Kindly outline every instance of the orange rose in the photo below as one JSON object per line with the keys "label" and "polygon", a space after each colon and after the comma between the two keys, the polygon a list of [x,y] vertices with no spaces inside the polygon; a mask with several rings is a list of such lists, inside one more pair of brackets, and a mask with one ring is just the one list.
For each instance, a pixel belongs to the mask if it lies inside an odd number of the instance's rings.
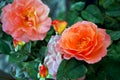
{"label": "orange rose", "polygon": [[11,4],[9,4],[2,9],[2,11],[3,11],[1,16],[3,25],[2,24],[3,30],[4,31],[8,34],[9,34],[15,39],[19,41],[23,41],[25,42],[37,40],[43,40],[45,38],[46,34],[50,28],[51,24],[51,20],[52,19],[48,18],[49,8],[40,0],[13,0],[15,1]]}
{"label": "orange rose", "polygon": [[106,35],[105,29],[103,29],[97,28],[97,27],[94,23],[86,21],[81,21],[83,22],[78,22],[70,27],[71,28],[66,29],[63,33],[60,40],[59,41],[60,51],[62,52],[63,56],[65,59],[69,59],[73,57],[74,57],[79,60],[83,60],[87,62],[88,63],[95,63],[101,60],[101,58],[105,56],[107,53],[107,48],[110,44],[111,40],[110,41],[110,37],[107,33]]}

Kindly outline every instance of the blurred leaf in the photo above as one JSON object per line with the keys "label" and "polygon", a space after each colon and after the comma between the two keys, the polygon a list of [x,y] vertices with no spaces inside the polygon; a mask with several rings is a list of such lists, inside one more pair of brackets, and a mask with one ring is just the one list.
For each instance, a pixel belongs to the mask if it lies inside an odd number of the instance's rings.
{"label": "blurred leaf", "polygon": [[[108,58],[105,59],[100,62],[102,63],[99,63],[99,66],[97,70],[96,68],[97,75],[99,76],[102,74],[104,74],[103,78],[104,76],[104,79],[102,80],[106,79],[107,80],[120,80],[119,73],[120,75],[120,68],[119,70],[120,65],[118,61]],[[99,72],[98,70],[99,68]],[[103,66],[103,64],[104,64],[104,65]],[[102,77],[103,76],[101,76],[101,77]]]}
{"label": "blurred leaf", "polygon": [[46,55],[47,51],[48,50],[46,46],[42,46],[40,50],[39,49],[39,54],[37,56],[39,59],[40,57],[41,63],[43,62]]}
{"label": "blurred leaf", "polygon": [[5,7],[5,1],[1,1],[0,3],[0,7],[1,9],[4,5]]}
{"label": "blurred leaf", "polygon": [[120,8],[119,10],[107,11],[106,10],[106,14],[113,17],[117,17],[120,16]]}
{"label": "blurred leaf", "polygon": [[56,19],[61,20],[63,20],[65,17],[65,12],[60,12],[58,16],[57,15]]}
{"label": "blurred leaf", "polygon": [[79,1],[81,2],[77,2],[71,5],[71,10],[75,10],[80,11],[84,8],[85,4],[86,3]]}
{"label": "blurred leaf", "polygon": [[9,54],[11,50],[10,47],[4,40],[0,39],[0,52],[5,54]]}
{"label": "blurred leaf", "polygon": [[119,62],[113,60],[109,60],[108,62],[107,60],[105,64],[107,65],[105,66],[104,67],[105,70],[104,70],[106,74],[108,80],[120,80],[120,76],[119,78],[120,74],[120,68],[119,70],[120,65]]}
{"label": "blurred leaf", "polygon": [[117,17],[117,20],[120,21],[120,17]]}
{"label": "blurred leaf", "polygon": [[65,2],[65,0],[60,0],[62,1],[56,0],[53,1],[49,0],[42,0],[44,3],[48,5],[51,11],[50,10],[50,14],[49,14],[52,19],[56,19],[56,18],[59,14],[61,12],[65,12],[66,7]]}
{"label": "blurred leaf", "polygon": [[9,3],[13,2],[13,0],[6,0],[7,3]]}
{"label": "blurred leaf", "polygon": [[13,63],[17,63],[25,61],[28,57],[28,55],[26,55],[24,51],[19,51],[14,53],[13,53],[9,55],[9,61]]}
{"label": "blurred leaf", "polygon": [[74,21],[74,23],[81,21],[82,21],[84,20],[80,17],[77,17]]}
{"label": "blurred leaf", "polygon": [[116,17],[120,16],[120,5],[119,7],[120,3],[120,2],[116,0],[99,0],[101,7],[102,5],[104,9],[105,7],[105,13],[110,16],[115,17]]}
{"label": "blurred leaf", "polygon": [[112,40],[116,40],[120,39],[120,31],[117,31],[107,30],[107,33],[109,33]]}
{"label": "blurred leaf", "polygon": [[115,0],[99,0],[99,4],[103,6],[105,8],[109,7],[112,3],[114,3]]}
{"label": "blurred leaf", "polygon": [[31,44],[32,46],[31,42],[27,43],[26,43],[24,47],[23,45],[24,50],[25,50],[30,53],[31,53]]}
{"label": "blurred leaf", "polygon": [[119,76],[120,72],[120,68],[119,70],[120,65],[118,61],[111,59],[107,57],[106,57],[103,59],[98,63],[92,65],[88,65],[89,67],[88,68],[88,72],[89,72],[86,76],[86,80],[120,80]]}
{"label": "blurred leaf", "polygon": [[111,58],[112,59],[119,61],[120,61],[120,41],[116,44],[112,44],[108,50],[108,52],[107,56]]}
{"label": "blurred leaf", "polygon": [[76,19],[78,19],[78,17],[79,17],[77,12],[75,11],[70,11],[67,13],[66,20],[67,21],[69,26],[70,26],[75,23]]}
{"label": "blurred leaf", "polygon": [[12,76],[0,70],[0,80],[15,80]]}
{"label": "blurred leaf", "polygon": [[2,39],[9,42],[12,42],[12,37],[9,35],[5,33],[3,33]]}
{"label": "blurred leaf", "polygon": [[[15,66],[14,66],[11,69],[14,70],[14,73],[12,73],[12,75],[14,75],[15,76],[16,80],[37,80],[37,73],[38,73],[38,63],[36,61],[31,61],[31,62],[19,62],[19,63],[14,63],[15,65],[19,66],[15,68]],[[13,72],[13,71],[12,72]],[[11,73],[10,74],[11,74]]]}
{"label": "blurred leaf", "polygon": [[39,54],[40,53],[44,58],[47,52],[47,48],[48,47],[45,46],[41,47]]}
{"label": "blurred leaf", "polygon": [[2,28],[0,23],[0,38],[2,38],[3,34]]}
{"label": "blurred leaf", "polygon": [[108,29],[115,30],[119,31],[120,29],[119,25],[120,25],[119,21],[118,21],[114,18],[111,17],[107,15],[105,15],[104,18],[104,22],[103,26]]}
{"label": "blurred leaf", "polygon": [[54,31],[53,27],[52,27],[49,32],[48,32],[46,37],[45,40],[47,43],[49,41],[51,37],[54,32]]}
{"label": "blurred leaf", "polygon": [[24,66],[22,67],[24,71],[25,70],[27,72],[31,79],[32,77],[33,80],[37,80],[38,68],[38,63],[37,63],[33,61],[31,62],[23,63],[22,65]]}
{"label": "blurred leaf", "polygon": [[95,23],[101,23],[102,24],[104,20],[101,12],[97,6],[93,5],[91,5],[87,6],[87,8],[83,11],[81,13],[83,18],[87,20],[91,21]]}
{"label": "blurred leaf", "polygon": [[62,80],[64,75],[65,78],[73,79],[76,79],[81,77],[85,75],[87,71],[87,69],[81,62],[76,60],[73,58],[69,60],[63,60],[59,67],[57,74],[57,78],[58,80]]}

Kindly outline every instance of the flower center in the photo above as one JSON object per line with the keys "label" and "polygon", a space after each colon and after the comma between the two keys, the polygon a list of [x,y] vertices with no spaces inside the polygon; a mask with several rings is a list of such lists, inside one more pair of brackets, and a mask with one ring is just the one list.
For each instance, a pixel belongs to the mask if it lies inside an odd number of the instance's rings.
{"label": "flower center", "polygon": [[80,41],[78,45],[79,48],[83,48],[86,47],[89,42],[89,38],[87,37],[88,38],[84,38],[80,39]]}
{"label": "flower center", "polygon": [[26,14],[23,14],[24,19],[23,17],[24,21],[24,22],[26,26],[35,27],[37,26],[36,23],[37,25],[36,20],[36,11],[34,10],[35,11],[29,10],[28,10],[24,13]]}

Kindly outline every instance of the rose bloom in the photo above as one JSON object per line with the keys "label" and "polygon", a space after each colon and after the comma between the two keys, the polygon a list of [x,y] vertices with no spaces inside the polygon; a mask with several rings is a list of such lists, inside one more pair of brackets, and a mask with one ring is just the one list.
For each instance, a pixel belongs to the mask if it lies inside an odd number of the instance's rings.
{"label": "rose bloom", "polygon": [[107,53],[107,48],[110,44],[111,42],[110,37],[107,33],[106,35],[106,30],[104,29],[98,28],[94,23],[86,21],[81,21],[83,22],[78,22],[70,27],[64,31],[59,41],[59,43],[60,49],[62,53],[64,58],[66,59],[70,59],[70,58],[74,57],[78,60],[83,60],[90,64],[95,63],[101,60],[101,58],[105,56]]}
{"label": "rose bloom", "polygon": [[2,13],[1,15],[3,26],[2,24],[3,31],[7,33],[8,34],[9,34],[15,39],[19,41],[23,41],[25,42],[39,40],[43,40],[45,38],[46,34],[50,28],[51,24],[51,20],[48,16],[50,10],[49,10],[48,6],[47,6],[40,0],[13,0],[15,1],[11,4],[9,4],[2,9]]}
{"label": "rose bloom", "polygon": [[[48,44],[48,49],[47,56],[45,58],[44,63],[48,68],[49,75],[50,73],[52,75],[54,80],[56,80],[56,76],[58,68],[60,64],[63,59],[61,53],[56,47],[60,47],[57,45],[60,38],[60,36],[56,35],[57,36],[52,36]],[[85,76],[82,77],[77,79],[78,80],[84,80],[85,78]]]}
{"label": "rose bloom", "polygon": [[57,42],[60,38],[60,36],[56,35],[57,36],[52,36],[48,44],[48,49],[47,56],[45,58],[44,63],[48,68],[49,75],[50,73],[52,75],[55,80],[56,78],[56,76],[58,68],[62,60],[63,60],[62,57],[61,53],[57,50],[56,46]]}

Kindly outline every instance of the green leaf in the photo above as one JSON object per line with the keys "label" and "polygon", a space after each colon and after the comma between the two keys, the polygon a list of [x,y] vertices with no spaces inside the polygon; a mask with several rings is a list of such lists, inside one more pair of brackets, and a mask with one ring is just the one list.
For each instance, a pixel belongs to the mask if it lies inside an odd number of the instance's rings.
{"label": "green leaf", "polygon": [[5,33],[3,33],[2,39],[9,42],[12,42],[13,40],[11,36]]}
{"label": "green leaf", "polygon": [[104,18],[104,22],[103,26],[108,29],[119,31],[120,29],[119,25],[120,25],[119,21],[116,20],[116,19],[106,15],[104,16],[105,20]]}
{"label": "green leaf", "polygon": [[107,30],[107,33],[111,35],[110,36],[112,40],[116,40],[120,39],[120,31],[117,31]]}
{"label": "green leaf", "polygon": [[38,80],[37,77],[38,71],[39,73],[38,68],[38,63],[36,61],[32,61],[30,62],[26,62],[14,63],[18,66],[15,70],[15,67],[11,68],[14,69],[14,74],[11,74],[15,76],[16,80],[30,80],[28,79],[33,80]]}
{"label": "green leaf", "polygon": [[[120,80],[119,73],[120,75],[120,68],[119,70],[120,65],[119,62],[112,60],[106,62],[105,71],[108,79],[106,80],[111,80],[109,79],[114,80]],[[112,74],[111,75],[111,73],[112,73]]]}
{"label": "green leaf", "polygon": [[5,1],[1,1],[0,3],[0,7],[1,9],[4,5],[5,7]]}
{"label": "green leaf", "polygon": [[115,17],[116,17],[120,16],[120,6],[118,5],[120,5],[119,1],[113,0],[99,0],[101,7],[102,5],[105,9],[105,13],[110,16]]}
{"label": "green leaf", "polygon": [[112,44],[108,50],[108,52],[107,56],[111,58],[112,59],[119,61],[120,61],[120,49],[119,51],[120,47],[120,41],[116,44]]}
{"label": "green leaf", "polygon": [[31,78],[34,80],[37,80],[37,75],[39,71],[38,70],[38,63],[34,62],[36,61],[31,61],[33,62],[22,63],[23,67],[21,68],[26,71],[30,77]]}
{"label": "green leaf", "polygon": [[57,15],[56,19],[61,20],[63,20],[65,17],[65,12],[60,12],[58,16]]}
{"label": "green leaf", "polygon": [[77,17],[74,21],[74,23],[81,21],[82,21],[84,20],[80,17]]}
{"label": "green leaf", "polygon": [[47,48],[46,46],[42,46],[40,50],[40,54],[45,57],[46,54],[48,49]]}
{"label": "green leaf", "polygon": [[99,4],[103,6],[104,8],[108,8],[111,4],[113,4],[115,0],[99,0]]}
{"label": "green leaf", "polygon": [[[100,72],[98,73],[101,73],[101,72],[105,74],[105,78],[103,79],[110,80],[120,80],[119,73],[120,75],[120,68],[119,70],[120,64],[119,65],[120,62],[112,59],[107,58],[103,60],[99,66],[101,67]],[[100,74],[98,74],[100,75],[102,74]],[[103,66],[103,64],[104,64],[104,65]]]}
{"label": "green leaf", "polygon": [[17,63],[25,61],[28,57],[28,55],[26,55],[24,51],[19,51],[14,53],[13,53],[9,55],[9,61],[13,63]]}
{"label": "green leaf", "polygon": [[101,23],[102,24],[104,20],[101,12],[97,6],[93,5],[91,5],[87,6],[87,8],[83,11],[81,13],[83,18],[87,20],[91,21],[95,23]]}
{"label": "green leaf", "polygon": [[0,80],[15,80],[11,75],[4,72],[0,70]]}
{"label": "green leaf", "polygon": [[107,11],[106,10],[106,14],[113,17],[117,17],[120,16],[120,9],[117,10]]}
{"label": "green leaf", "polygon": [[30,53],[31,53],[31,46],[32,46],[31,42],[27,43],[26,43],[24,47],[23,45],[24,50],[25,50]]}
{"label": "green leaf", "polygon": [[3,34],[2,28],[0,23],[0,38],[2,38]]}
{"label": "green leaf", "polygon": [[54,32],[54,31],[53,27],[52,27],[49,32],[48,32],[46,37],[45,40],[47,42],[50,40],[51,36]]}
{"label": "green leaf", "polygon": [[119,76],[120,72],[120,68],[119,70],[120,64],[119,65],[120,62],[109,58],[110,57],[106,57],[104,58],[98,63],[90,65],[88,65],[88,73],[86,75],[86,80],[120,80]]}
{"label": "green leaf", "polygon": [[76,19],[78,19],[78,17],[79,17],[77,12],[75,11],[70,11],[67,13],[66,20],[67,21],[69,26],[70,26],[75,23]]}
{"label": "green leaf", "polygon": [[9,44],[4,41],[5,40],[0,39],[0,53],[9,54],[11,51]]}
{"label": "green leaf", "polygon": [[77,2],[75,3],[71,6],[71,10],[75,10],[80,11],[84,8],[85,4],[86,3],[79,1],[81,2]]}
{"label": "green leaf", "polygon": [[13,0],[6,0],[7,3],[9,3],[13,2]]}
{"label": "green leaf", "polygon": [[76,79],[81,77],[85,75],[87,71],[87,69],[81,62],[76,60],[73,58],[69,60],[63,60],[59,67],[58,71],[57,72],[57,78],[58,80],[62,80],[64,75],[65,78],[72,79]]}

